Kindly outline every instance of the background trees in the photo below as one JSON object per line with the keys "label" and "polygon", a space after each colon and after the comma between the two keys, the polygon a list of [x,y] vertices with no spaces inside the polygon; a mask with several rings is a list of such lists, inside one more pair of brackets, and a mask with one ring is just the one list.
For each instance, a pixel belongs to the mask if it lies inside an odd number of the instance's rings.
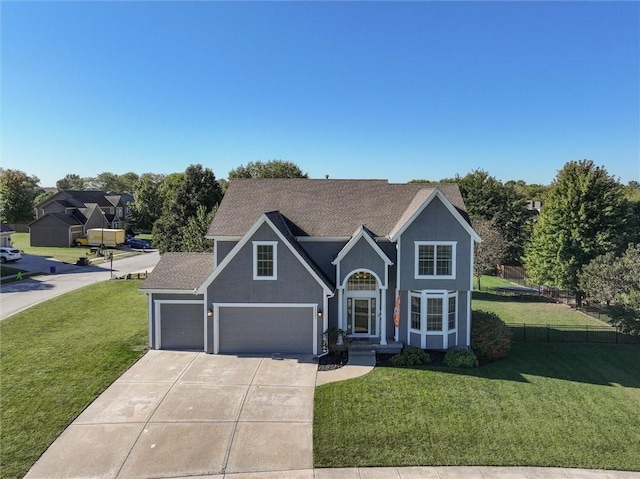
{"label": "background trees", "polygon": [[303,172],[296,164],[288,161],[278,160],[271,160],[266,162],[259,161],[249,162],[246,166],[242,165],[234,169],[229,172],[229,179],[236,178],[308,178],[308,174]]}
{"label": "background trees", "polygon": [[214,206],[218,205],[222,198],[222,191],[211,168],[204,168],[200,164],[189,166],[185,171],[181,180],[177,181],[175,193],[168,190],[161,217],[155,222],[153,229],[153,238],[154,244],[162,253],[166,251],[180,251],[182,247],[186,230],[187,235],[198,229],[194,227],[186,229],[190,219],[198,216],[199,207],[204,208],[207,213],[211,212]]}
{"label": "background trees", "polygon": [[161,215],[165,197],[162,186],[165,176],[149,173],[145,173],[140,176],[133,190],[134,202],[128,206],[132,215],[132,222],[138,230],[151,231],[155,222]]}
{"label": "background trees", "polygon": [[16,223],[25,223],[35,219],[34,201],[40,191],[38,186],[39,180],[36,176],[29,176],[23,171],[11,169],[0,169],[0,219],[4,222],[9,224]]}
{"label": "background trees", "polygon": [[565,165],[552,183],[539,219],[533,228],[533,234],[526,251],[526,268],[530,280],[538,284],[554,285],[576,294],[576,301],[580,301],[578,274],[583,267],[597,257],[609,252],[619,254],[631,238],[631,219],[628,201],[625,199],[622,185],[607,173],[606,169],[594,165],[591,160],[569,162]]}
{"label": "background trees", "polygon": [[495,275],[497,265],[502,264],[508,249],[508,245],[498,230],[488,220],[480,220],[473,223],[474,228],[483,241],[475,245],[474,260],[474,274],[477,278],[478,284],[478,289],[481,290],[481,276],[484,274]]}
{"label": "background trees", "polygon": [[507,186],[483,170],[474,170],[463,177],[457,176],[453,180],[458,184],[470,217],[474,220],[484,220],[489,222],[499,233],[506,243],[506,249],[503,260],[508,264],[521,265],[524,252],[524,247],[529,237],[531,216],[526,205],[526,199],[512,186]]}
{"label": "background trees", "polygon": [[56,182],[56,187],[60,190],[84,190],[85,186],[85,180],[76,174],[68,174],[63,178]]}
{"label": "background trees", "polygon": [[579,276],[579,286],[590,300],[608,305],[612,323],[621,328],[623,332],[640,335],[640,244],[630,244],[625,252],[620,256],[609,253],[597,257],[584,267]]}

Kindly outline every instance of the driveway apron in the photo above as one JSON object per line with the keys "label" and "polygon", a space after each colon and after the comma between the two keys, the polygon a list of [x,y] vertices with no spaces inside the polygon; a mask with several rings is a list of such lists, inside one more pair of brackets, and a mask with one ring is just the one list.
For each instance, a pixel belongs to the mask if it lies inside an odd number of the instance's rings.
{"label": "driveway apron", "polygon": [[311,356],[278,358],[233,356],[169,351],[150,351],[93,402],[61,435],[40,458],[25,477],[29,479],[46,478],[144,478],[202,476],[221,477],[225,474],[297,471],[313,469],[312,444],[313,399],[318,365]]}

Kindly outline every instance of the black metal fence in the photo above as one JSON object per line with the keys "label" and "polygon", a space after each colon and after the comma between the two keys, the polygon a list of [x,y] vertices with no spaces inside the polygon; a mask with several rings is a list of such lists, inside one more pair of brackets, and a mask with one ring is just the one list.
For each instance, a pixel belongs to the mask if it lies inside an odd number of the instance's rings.
{"label": "black metal fence", "polygon": [[530,342],[569,342],[592,343],[638,344],[640,344],[640,337],[622,333],[616,328],[604,325],[536,325],[521,323],[507,323],[512,332],[512,339],[515,341]]}

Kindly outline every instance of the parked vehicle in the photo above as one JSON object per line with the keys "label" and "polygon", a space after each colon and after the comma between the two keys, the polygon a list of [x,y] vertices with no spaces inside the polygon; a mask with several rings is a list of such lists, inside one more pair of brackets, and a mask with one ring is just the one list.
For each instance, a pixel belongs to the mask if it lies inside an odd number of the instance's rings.
{"label": "parked vehicle", "polygon": [[3,263],[20,260],[22,257],[21,251],[17,249],[9,247],[0,247],[0,262]]}
{"label": "parked vehicle", "polygon": [[130,246],[131,248],[142,249],[148,249],[152,248],[152,244],[148,241],[143,239],[139,239],[134,237],[131,237],[126,239],[126,244]]}
{"label": "parked vehicle", "polygon": [[74,242],[76,246],[102,246],[114,248],[125,243],[125,229],[120,229],[94,228],[87,230],[87,236],[76,238]]}

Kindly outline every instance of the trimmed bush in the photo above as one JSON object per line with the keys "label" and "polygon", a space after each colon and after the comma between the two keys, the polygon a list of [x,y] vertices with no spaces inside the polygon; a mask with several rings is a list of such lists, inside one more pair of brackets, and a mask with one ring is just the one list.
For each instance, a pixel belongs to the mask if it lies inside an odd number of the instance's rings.
{"label": "trimmed bush", "polygon": [[450,350],[445,354],[444,363],[446,366],[454,368],[473,368],[478,367],[479,363],[477,358],[475,354],[472,350],[468,349],[453,349],[455,350]]}
{"label": "trimmed bush", "polygon": [[401,353],[394,356],[390,359],[391,365],[399,367],[404,367],[422,365],[428,364],[431,360],[430,355],[425,351],[416,347],[405,347]]}
{"label": "trimmed bush", "polygon": [[472,311],[471,340],[471,346],[478,356],[493,359],[498,359],[506,357],[510,350],[511,344],[511,330],[500,318],[496,313],[479,310]]}

